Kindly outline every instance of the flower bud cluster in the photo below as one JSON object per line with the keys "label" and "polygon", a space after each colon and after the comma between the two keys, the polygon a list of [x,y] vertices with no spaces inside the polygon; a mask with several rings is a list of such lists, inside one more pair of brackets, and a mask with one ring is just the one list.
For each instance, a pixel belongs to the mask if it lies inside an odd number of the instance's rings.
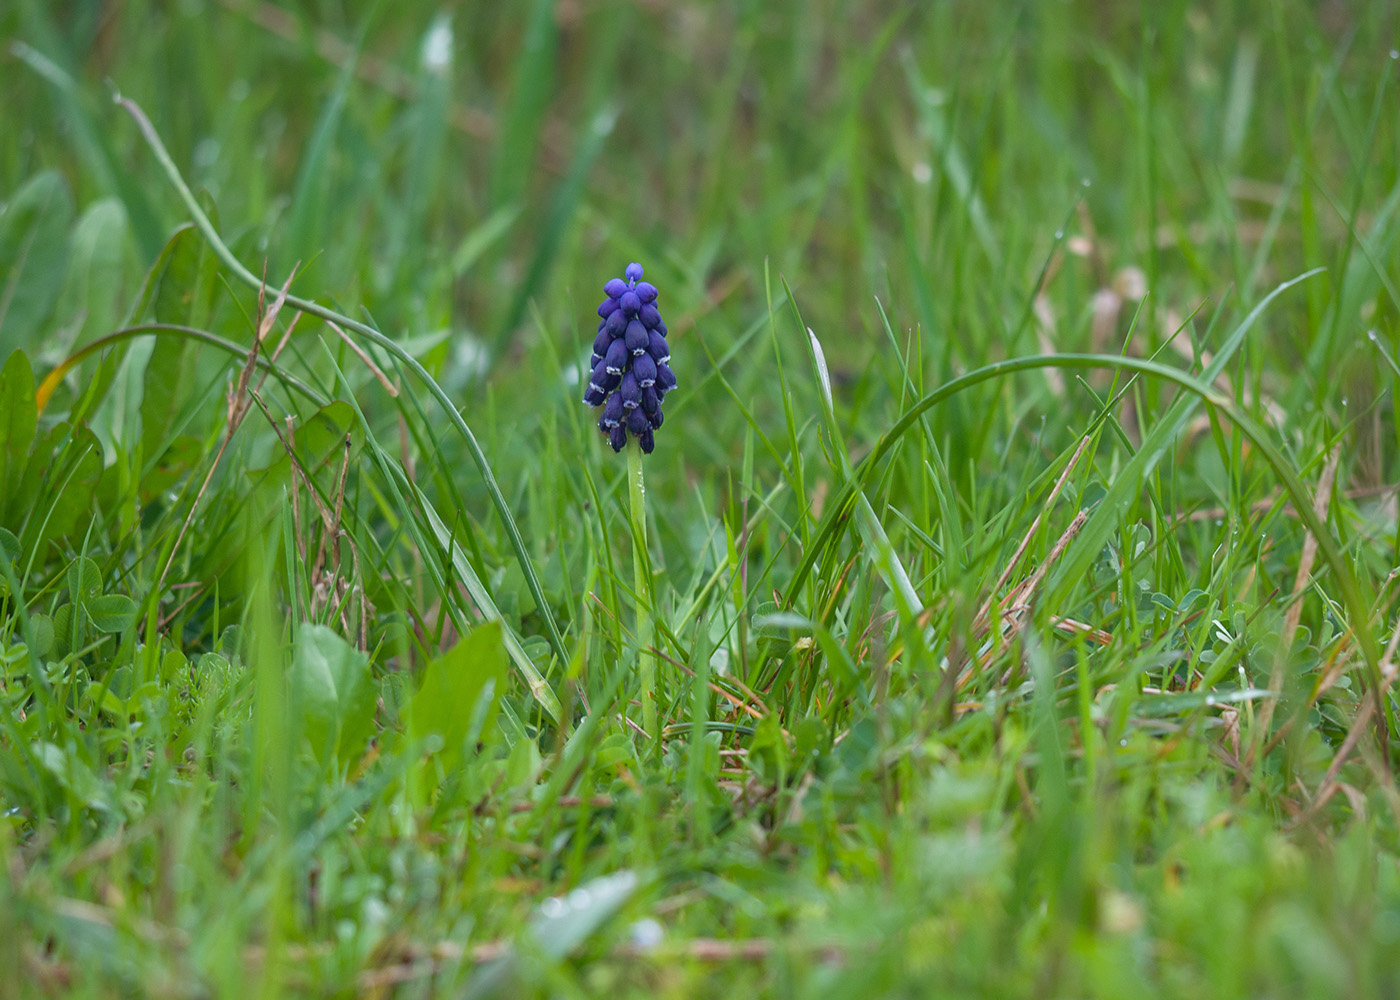
{"label": "flower bud cluster", "polygon": [[629,434],[637,438],[644,453],[654,451],[654,431],[663,426],[662,402],[667,392],[676,387],[677,381],[669,366],[670,354],[666,339],[667,330],[656,305],[658,290],[649,282],[641,281],[644,269],[636,262],[626,267],[625,279],[613,278],[604,287],[606,297],[597,310],[600,320],[591,358],[592,373],[583,400],[586,405],[604,408],[598,424],[616,453],[625,448]]}

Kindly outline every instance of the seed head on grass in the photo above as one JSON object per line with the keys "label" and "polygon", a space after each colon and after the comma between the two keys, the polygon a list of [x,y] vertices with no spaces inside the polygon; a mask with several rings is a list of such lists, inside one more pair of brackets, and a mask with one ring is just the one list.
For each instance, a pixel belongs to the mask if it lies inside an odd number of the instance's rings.
{"label": "seed head on grass", "polygon": [[592,373],[583,400],[586,405],[603,408],[598,425],[616,453],[622,451],[630,435],[637,438],[643,453],[654,451],[654,432],[663,425],[662,403],[667,392],[676,387],[677,381],[669,366],[670,354],[666,339],[667,329],[656,304],[658,292],[653,284],[641,280],[644,269],[636,262],[627,265],[624,278],[612,278],[604,287],[606,297],[597,310],[600,320],[591,358]]}

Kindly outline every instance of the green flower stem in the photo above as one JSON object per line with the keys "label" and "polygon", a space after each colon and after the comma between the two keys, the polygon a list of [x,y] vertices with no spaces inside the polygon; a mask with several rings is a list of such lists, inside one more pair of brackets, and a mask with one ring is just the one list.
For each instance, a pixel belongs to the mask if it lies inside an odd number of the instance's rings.
{"label": "green flower stem", "polygon": [[645,492],[640,444],[636,437],[630,437],[627,446],[631,525],[633,537],[634,588],[636,604],[636,635],[643,719],[643,727],[655,745],[659,745],[660,734],[657,707],[654,691],[655,677],[655,658],[647,652],[653,644],[653,632],[650,611],[651,604],[650,577],[647,567]]}

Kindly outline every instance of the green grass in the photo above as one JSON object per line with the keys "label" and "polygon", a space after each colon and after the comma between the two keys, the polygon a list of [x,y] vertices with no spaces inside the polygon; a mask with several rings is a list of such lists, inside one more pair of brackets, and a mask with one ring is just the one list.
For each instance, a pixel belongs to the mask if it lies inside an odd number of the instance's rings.
{"label": "green grass", "polygon": [[[0,963],[0,996],[1393,996],[1400,973],[1400,703],[1396,697],[1400,329],[1400,10],[1391,4],[648,3],[350,4],[13,2],[0,6]],[[678,377],[640,495],[578,401],[602,283],[636,259],[660,290]]]}

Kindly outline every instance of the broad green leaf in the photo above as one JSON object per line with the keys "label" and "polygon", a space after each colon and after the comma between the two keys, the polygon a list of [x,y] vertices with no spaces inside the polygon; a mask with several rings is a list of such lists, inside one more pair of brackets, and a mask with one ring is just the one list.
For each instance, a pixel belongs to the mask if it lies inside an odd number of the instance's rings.
{"label": "broad green leaf", "polygon": [[153,456],[147,456],[148,462],[146,471],[140,480],[139,493],[142,499],[147,501],[169,489],[203,459],[203,446],[196,438],[183,434],[176,437],[153,464],[148,461]]}
{"label": "broad green leaf", "polygon": [[347,759],[358,754],[371,733],[375,708],[375,691],[367,657],[330,629],[320,624],[304,624],[297,630],[290,679],[294,702],[303,719],[305,734],[318,758],[324,762],[333,759]]}
{"label": "broad green leaf", "polygon": [[22,475],[35,435],[37,415],[33,374],[27,356],[21,351],[15,350],[8,358],[0,374],[0,522],[11,523],[6,515]]}
{"label": "broad green leaf", "polygon": [[140,409],[144,460],[148,462],[161,458],[179,413],[189,394],[190,365],[188,340],[182,338],[158,338],[146,364],[142,401]]}
{"label": "broad green leaf", "polygon": [[12,480],[5,501],[5,519],[20,537],[23,550],[32,552],[41,548],[46,541],[69,536],[80,524],[85,528],[89,521],[92,496],[103,471],[103,457],[100,443],[91,431],[81,423],[74,429],[65,421],[52,426],[32,448],[22,476]]}
{"label": "broad green leaf", "polygon": [[625,733],[612,733],[602,739],[598,744],[594,753],[594,765],[600,769],[611,768],[620,763],[632,763],[636,757],[636,751],[630,736]]}
{"label": "broad green leaf", "polygon": [[[306,471],[319,486],[329,494],[334,490],[342,466],[347,435],[351,435],[351,449],[352,461],[358,443],[352,431],[358,425],[354,409],[343,400],[337,400],[318,410],[306,420],[298,422],[295,428],[295,449],[298,460]],[[285,468],[290,465],[283,454],[277,464]]]}
{"label": "broad green leaf", "polygon": [[84,645],[86,637],[81,615],[72,603],[65,603],[55,611],[52,621],[54,633],[55,650],[59,656],[65,656]]}
{"label": "broad green leaf", "polygon": [[72,196],[62,176],[52,171],[43,171],[22,186],[0,214],[0,286],[0,351],[30,346],[50,315],[63,284],[68,250],[68,232],[73,216]]}
{"label": "broad green leaf", "polygon": [[109,687],[94,684],[89,690],[89,700],[100,698],[99,709],[115,717],[121,718],[127,716],[127,704]]}
{"label": "broad green leaf", "polygon": [[69,263],[60,301],[65,327],[80,327],[73,346],[80,346],[115,329],[124,311],[123,286],[129,256],[130,236],[125,209],[117,198],[106,198],[93,203],[80,217],[71,234]]}
{"label": "broad green leaf", "polygon": [[48,655],[54,649],[55,633],[55,625],[53,619],[45,614],[33,614],[29,617],[35,643],[34,653],[41,658]]}
{"label": "broad green leaf", "polygon": [[[81,422],[68,433],[67,447],[57,450],[58,465],[53,465],[53,460],[44,463],[39,470],[41,489],[36,517],[31,518],[29,529],[38,532],[37,542],[66,538],[85,531],[90,518],[92,498],[103,469],[103,455],[100,443],[95,435]],[[26,480],[30,476],[32,468],[42,455],[35,453],[26,472]]]}
{"label": "broad green leaf", "polygon": [[114,594],[98,596],[87,601],[84,608],[94,629],[106,633],[119,633],[124,631],[135,622],[137,611],[137,606],[134,600],[126,595]]}
{"label": "broad green leaf", "polygon": [[[69,266],[58,309],[64,327],[76,331],[72,346],[76,350],[115,331],[121,325],[127,310],[126,285],[131,257],[132,239],[126,211],[119,199],[107,198],[94,203],[81,216],[72,233]],[[109,392],[129,348],[129,342],[123,341],[111,350],[99,354],[79,381],[80,389],[70,413],[70,420],[84,419],[99,407]]]}
{"label": "broad green leaf", "polygon": [[92,599],[101,594],[102,580],[100,570],[94,560],[86,557],[81,557],[68,568],[66,579],[70,597],[76,603],[86,604]]}
{"label": "broad green leaf", "polygon": [[474,740],[492,724],[505,683],[508,663],[500,622],[488,622],[475,629],[452,648],[429,664],[422,685],[407,706],[408,732],[417,741],[435,733],[443,740],[442,765],[449,769],[462,758],[468,737]]}
{"label": "broad green leaf", "polygon": [[[304,420],[298,421],[294,428],[292,438],[298,462],[320,489],[329,497],[336,488],[345,455],[346,435],[351,437],[350,451],[352,466],[363,436],[355,433],[358,423],[354,410],[348,403],[338,400],[318,410]],[[280,442],[269,465],[251,470],[247,474],[256,487],[271,489],[278,498],[294,477],[291,463]],[[298,477],[296,486],[299,490],[303,485]]]}
{"label": "broad green leaf", "polygon": [[[217,275],[217,259],[195,229],[182,229],[172,238],[169,259],[156,291],[154,309],[157,321],[205,329],[211,314]],[[146,462],[159,459],[175,428],[177,418],[189,399],[193,377],[193,359],[187,338],[159,338],[147,363],[141,408],[143,455]]]}
{"label": "broad green leaf", "polygon": [[[13,573],[21,551],[19,540],[13,533],[0,527],[0,563],[8,563]],[[9,580],[6,574],[0,569],[0,597],[9,596]]]}
{"label": "broad green leaf", "polygon": [[6,504],[7,521],[21,538],[22,544],[34,542],[38,529],[35,518],[44,516],[38,510],[40,494],[48,484],[55,453],[70,435],[70,424],[60,421],[35,439],[27,459],[11,479],[8,496],[0,497],[0,504]]}
{"label": "broad green leaf", "polygon": [[189,662],[184,653],[177,649],[171,649],[162,656],[160,667],[160,677],[163,682],[168,684],[174,681],[183,674],[188,675]]}
{"label": "broad green leaf", "polygon": [[118,697],[124,700],[129,698],[132,694],[135,680],[133,671],[130,665],[123,665],[110,672],[108,679],[108,686]]}
{"label": "broad green leaf", "polygon": [[346,436],[358,425],[353,407],[343,400],[337,400],[315,412],[311,417],[295,426],[297,456],[310,473],[324,464],[330,463],[338,470]]}
{"label": "broad green leaf", "polygon": [[186,222],[176,229],[170,236],[156,259],[148,271],[130,311],[126,317],[126,324],[130,325],[144,319],[161,288],[173,257],[186,238],[198,239],[197,231],[192,223]]}
{"label": "broad green leaf", "polygon": [[[217,282],[218,259],[195,228],[181,228],[171,240],[174,245],[156,291],[155,312],[158,321],[183,324],[200,328],[205,327],[212,312]],[[217,215],[206,196],[202,209],[217,227]]]}

